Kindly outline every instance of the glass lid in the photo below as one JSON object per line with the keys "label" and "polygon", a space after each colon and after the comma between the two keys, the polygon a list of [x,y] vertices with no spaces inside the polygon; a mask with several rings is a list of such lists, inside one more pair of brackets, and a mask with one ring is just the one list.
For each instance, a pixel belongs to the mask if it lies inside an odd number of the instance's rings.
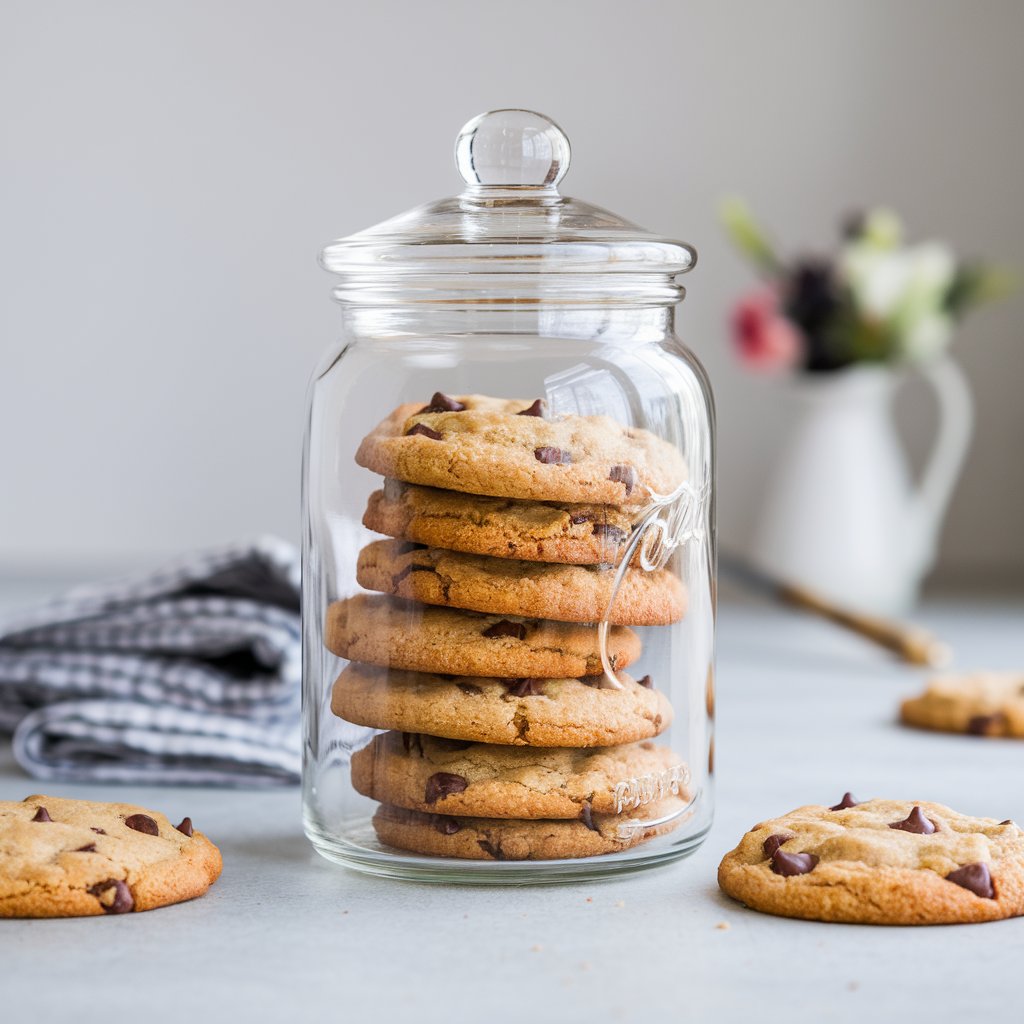
{"label": "glass lid", "polygon": [[507,289],[499,283],[499,275],[518,275],[517,292],[522,292],[530,275],[535,290],[549,296],[564,290],[569,281],[559,275],[574,275],[571,291],[582,295],[580,275],[615,276],[612,294],[635,301],[648,293],[651,301],[676,302],[683,292],[671,279],[693,267],[697,254],[690,245],[650,233],[604,209],[561,194],[558,188],[570,165],[570,144],[564,132],[550,119],[538,113],[514,108],[483,113],[466,124],[456,139],[455,160],[466,186],[459,195],[430,203],[328,245],[320,255],[323,267],[348,279],[335,292],[341,301],[382,301],[384,280],[417,291],[427,290],[426,276],[434,279],[431,288],[456,290],[462,302],[471,300],[471,291],[481,289],[493,298]]}

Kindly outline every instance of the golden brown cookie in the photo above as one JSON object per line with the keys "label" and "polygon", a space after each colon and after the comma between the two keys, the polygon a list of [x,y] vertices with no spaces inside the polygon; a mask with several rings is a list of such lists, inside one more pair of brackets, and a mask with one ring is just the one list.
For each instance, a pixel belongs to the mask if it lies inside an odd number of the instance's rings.
{"label": "golden brown cookie", "polygon": [[[602,621],[609,611],[616,569],[609,566],[564,565],[472,555],[435,548],[422,548],[397,539],[372,542],[359,553],[356,581],[365,588],[432,605],[460,608],[492,614],[517,615],[581,623]],[[632,566],[625,571],[607,621],[625,625],[666,625],[680,620],[686,611],[686,595],[681,581],[666,569],[647,571]]]}
{"label": "golden brown cookie", "polygon": [[535,500],[640,505],[648,503],[653,494],[668,495],[686,479],[685,465],[677,448],[643,429],[628,428],[606,416],[565,416],[551,419],[529,412],[540,408],[533,402],[475,395],[452,397],[436,394],[429,404],[411,403],[398,407],[364,439],[357,450],[356,462],[372,471],[407,482],[475,494]]}
{"label": "golden brown cookie", "polygon": [[589,820],[528,820],[464,817],[423,813],[385,805],[380,806],[373,819],[373,825],[381,841],[394,847],[428,855],[480,860],[522,861],[577,858],[620,852],[675,829],[685,804],[680,798],[670,797],[634,812],[608,816],[593,814]]}
{"label": "golden brown cookie", "polygon": [[128,804],[94,802],[35,795],[20,802],[0,802],[0,917],[65,917],[123,913],[147,910],[201,896],[220,875],[222,864],[219,850],[200,832],[194,831],[188,817],[175,827],[163,814]]}
{"label": "golden brown cookie", "polygon": [[617,564],[621,559],[638,514],[638,509],[606,505],[541,502],[479,496],[386,480],[383,488],[371,494],[362,522],[368,529],[400,539],[471,554],[569,564]]}
{"label": "golden brown cookie", "polygon": [[[513,616],[494,615],[414,604],[382,595],[359,595],[329,605],[325,626],[324,644],[335,654],[356,661],[413,671],[509,677],[579,677],[601,672],[597,627]],[[615,668],[624,668],[640,655],[640,639],[626,627],[612,626],[608,635],[609,658]]]}
{"label": "golden brown cookie", "polygon": [[1024,914],[1024,832],[1010,821],[968,817],[939,804],[875,799],[858,804],[848,794],[833,808],[811,805],[755,826],[721,862],[718,877],[721,889],[753,909],[777,915],[833,922],[904,925],[981,922]]}
{"label": "golden brown cookie", "polygon": [[526,678],[506,679],[472,676],[446,676],[394,670],[354,662],[341,673],[332,690],[332,713],[354,724],[475,742],[542,747],[600,747],[652,738],[665,730],[672,721],[672,708],[664,694],[652,688],[648,676],[641,683],[620,672],[621,689],[603,688],[601,678]]}
{"label": "golden brown cookie", "polygon": [[624,672],[618,673],[621,689],[607,688],[603,675],[576,679],[500,679],[471,676],[439,676],[353,663],[339,676],[331,696],[331,710],[341,718],[358,725],[482,742],[542,746],[603,746],[648,738],[666,730],[672,722],[672,708],[665,694],[653,688],[649,675],[638,681]]}
{"label": "golden brown cookie", "polygon": [[564,819],[622,813],[670,795],[684,795],[689,773],[677,754],[668,747],[659,747],[650,741],[593,749],[542,748],[471,743],[411,733],[389,732],[377,736],[351,758],[352,778],[355,790],[378,801],[412,810],[461,816],[536,819]]}
{"label": "golden brown cookie", "polygon": [[930,680],[923,695],[903,701],[901,708],[901,719],[907,724],[923,728],[976,735],[1024,738],[1024,674],[1016,672],[989,672],[964,675],[943,675]]}

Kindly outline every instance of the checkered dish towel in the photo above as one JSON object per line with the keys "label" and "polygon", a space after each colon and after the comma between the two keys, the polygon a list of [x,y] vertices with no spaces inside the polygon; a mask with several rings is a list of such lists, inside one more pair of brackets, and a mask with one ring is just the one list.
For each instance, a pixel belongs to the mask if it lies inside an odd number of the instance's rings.
{"label": "checkered dish towel", "polygon": [[273,537],[245,545],[233,545],[180,559],[151,574],[108,584],[81,586],[37,610],[0,621],[0,731],[13,731],[13,753],[23,768],[37,778],[76,781],[227,785],[289,784],[298,781],[300,766],[299,709],[301,676],[298,555],[292,546]]}

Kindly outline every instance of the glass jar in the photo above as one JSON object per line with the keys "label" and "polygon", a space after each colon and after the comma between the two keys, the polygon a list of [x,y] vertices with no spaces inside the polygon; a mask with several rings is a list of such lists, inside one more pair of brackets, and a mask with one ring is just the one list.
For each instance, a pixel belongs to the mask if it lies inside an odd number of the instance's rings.
{"label": "glass jar", "polygon": [[551,120],[527,110],[498,110],[466,124],[455,143],[464,191],[329,245],[321,254],[344,318],[341,338],[326,354],[311,382],[303,472],[304,822],[312,845],[330,860],[384,876],[477,883],[544,882],[598,877],[672,861],[698,847],[712,818],[715,591],[713,406],[705,373],[674,332],[675,307],[685,294],[676,277],[693,267],[695,251],[557,191],[571,153],[566,137]]}

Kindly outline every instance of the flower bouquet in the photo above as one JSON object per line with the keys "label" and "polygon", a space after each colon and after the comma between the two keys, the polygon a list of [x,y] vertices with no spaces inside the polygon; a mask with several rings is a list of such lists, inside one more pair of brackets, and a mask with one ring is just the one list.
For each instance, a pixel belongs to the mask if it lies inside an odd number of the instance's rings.
{"label": "flower bouquet", "polygon": [[732,330],[740,356],[750,366],[763,369],[797,368],[812,372],[837,370],[855,363],[928,363],[949,346],[955,324],[973,307],[1011,293],[1015,283],[1005,271],[984,264],[958,262],[948,245],[936,241],[907,246],[899,217],[882,208],[846,219],[841,246],[835,256],[782,261],[742,201],[730,200],[722,208],[723,222],[732,240],[761,273],[766,282],[740,299],[732,314]]}

